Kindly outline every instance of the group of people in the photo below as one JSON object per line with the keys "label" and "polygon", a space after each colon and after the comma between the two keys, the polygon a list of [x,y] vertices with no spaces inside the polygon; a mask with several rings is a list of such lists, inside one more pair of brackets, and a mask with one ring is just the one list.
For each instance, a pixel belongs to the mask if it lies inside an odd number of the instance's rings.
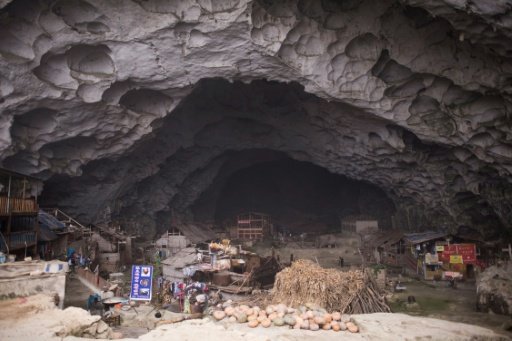
{"label": "group of people", "polygon": [[90,264],[91,264],[91,260],[89,256],[85,256],[81,254],[80,253],[79,255],[73,247],[69,247],[68,246],[66,259],[71,270],[72,271],[74,272],[75,268],[77,265],[83,268],[89,268]]}
{"label": "group of people", "polygon": [[209,295],[208,297],[209,288],[205,283],[188,281],[188,283],[182,282],[173,282],[162,279],[161,283],[159,280],[159,291],[158,296],[160,301],[163,306],[169,306],[173,300],[177,301],[179,304],[180,310],[185,313],[190,313],[202,311],[207,307]]}

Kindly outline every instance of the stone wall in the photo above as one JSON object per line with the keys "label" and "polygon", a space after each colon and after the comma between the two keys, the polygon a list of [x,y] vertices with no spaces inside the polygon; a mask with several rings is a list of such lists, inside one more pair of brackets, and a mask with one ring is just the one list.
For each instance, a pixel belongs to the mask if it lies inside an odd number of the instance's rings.
{"label": "stone wall", "polygon": [[[0,264],[0,297],[4,298],[8,297],[27,296],[39,294],[58,295],[56,302],[61,310],[63,307],[65,295],[66,272],[67,264],[62,262],[55,262],[47,263],[46,262],[20,262]],[[55,273],[44,272],[47,264],[64,264],[62,271],[48,269],[48,271],[59,271]]]}

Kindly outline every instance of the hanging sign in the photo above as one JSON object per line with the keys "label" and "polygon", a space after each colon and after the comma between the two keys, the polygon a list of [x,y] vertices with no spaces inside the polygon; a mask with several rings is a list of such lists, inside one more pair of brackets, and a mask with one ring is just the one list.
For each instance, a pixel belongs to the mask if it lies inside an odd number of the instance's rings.
{"label": "hanging sign", "polygon": [[131,300],[141,300],[150,301],[152,297],[152,282],[153,266],[145,265],[133,265],[132,268],[131,286],[130,297]]}
{"label": "hanging sign", "polygon": [[439,262],[438,255],[437,253],[433,254],[430,253],[426,253],[425,256],[425,263],[428,264],[438,264]]}
{"label": "hanging sign", "polygon": [[437,245],[436,247],[436,251],[439,252],[443,252],[445,248],[444,249],[444,245]]}
{"label": "hanging sign", "polygon": [[444,250],[440,253],[439,257],[441,261],[448,262],[448,260],[451,264],[451,255],[459,255],[463,258],[463,263],[468,264],[472,264],[476,262],[476,244],[451,244],[444,246]]}
{"label": "hanging sign", "polygon": [[476,262],[476,245],[474,244],[459,244],[457,248],[457,254],[461,255],[462,259],[465,264],[469,263],[473,263]]}
{"label": "hanging sign", "polygon": [[463,257],[460,255],[450,255],[450,263],[453,264],[462,264],[463,262]]}

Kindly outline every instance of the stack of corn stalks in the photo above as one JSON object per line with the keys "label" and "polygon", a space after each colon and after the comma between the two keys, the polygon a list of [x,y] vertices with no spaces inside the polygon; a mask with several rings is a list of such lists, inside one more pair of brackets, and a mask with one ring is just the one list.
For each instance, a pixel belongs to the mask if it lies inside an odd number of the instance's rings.
{"label": "stack of corn stalks", "polygon": [[331,311],[353,314],[381,312],[390,312],[390,308],[385,302],[384,298],[378,292],[377,287],[370,275],[360,270],[344,272],[333,269],[325,269],[308,260],[297,260],[289,267],[280,272],[276,276],[272,297],[272,303],[283,303],[292,306],[300,306],[308,303],[317,305]]}

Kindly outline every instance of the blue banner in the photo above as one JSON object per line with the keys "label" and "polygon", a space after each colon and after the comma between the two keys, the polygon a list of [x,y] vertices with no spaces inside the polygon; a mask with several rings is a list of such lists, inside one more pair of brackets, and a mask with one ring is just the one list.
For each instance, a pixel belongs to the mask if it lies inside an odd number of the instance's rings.
{"label": "blue banner", "polygon": [[145,265],[133,265],[132,268],[131,286],[130,297],[131,300],[145,300],[150,301],[152,297],[152,282],[153,266]]}

